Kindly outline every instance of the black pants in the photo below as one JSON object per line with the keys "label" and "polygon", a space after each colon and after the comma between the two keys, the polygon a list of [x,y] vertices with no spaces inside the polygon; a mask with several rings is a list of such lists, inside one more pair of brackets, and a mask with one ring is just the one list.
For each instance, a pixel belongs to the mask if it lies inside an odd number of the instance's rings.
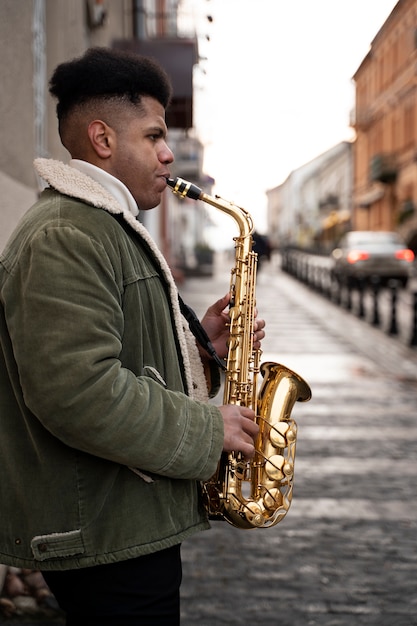
{"label": "black pants", "polygon": [[66,612],[68,626],[178,626],[180,622],[180,607],[179,592],[182,575],[180,545],[145,556],[117,563],[74,570],[60,571],[44,571],[43,575],[62,610]]}

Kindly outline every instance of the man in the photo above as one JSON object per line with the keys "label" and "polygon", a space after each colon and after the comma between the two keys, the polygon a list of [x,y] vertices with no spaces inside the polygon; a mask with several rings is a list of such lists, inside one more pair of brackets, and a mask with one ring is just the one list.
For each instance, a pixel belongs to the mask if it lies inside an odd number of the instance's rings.
{"label": "man", "polygon": [[[0,459],[1,482],[0,563],[40,570],[67,616],[67,625],[179,624],[180,544],[186,537],[209,526],[200,501],[198,484],[213,475],[222,451],[238,450],[249,459],[254,453],[254,439],[258,429],[251,409],[231,405],[218,408],[208,403],[206,372],[214,371],[210,355],[196,343],[180,311],[177,291],[167,264],[137,215],[158,205],[174,158],[166,142],[165,110],[170,100],[170,84],[163,70],[150,59],[97,47],[80,58],[56,67],[49,89],[56,98],[60,137],[72,158],[69,165],[43,158],[34,162],[38,173],[49,185],[20,223],[0,258],[0,418],[1,422]],[[226,354],[228,296],[211,306],[201,322],[221,358]],[[262,319],[255,324],[256,347],[264,335]]]}

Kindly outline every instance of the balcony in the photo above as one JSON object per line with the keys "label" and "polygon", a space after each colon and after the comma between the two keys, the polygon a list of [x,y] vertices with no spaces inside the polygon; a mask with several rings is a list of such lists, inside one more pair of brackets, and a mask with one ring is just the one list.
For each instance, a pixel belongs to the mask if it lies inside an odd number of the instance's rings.
{"label": "balcony", "polygon": [[394,154],[378,154],[371,157],[370,168],[370,178],[371,182],[380,182],[384,184],[391,184],[395,182],[398,174],[398,168]]}
{"label": "balcony", "polygon": [[193,125],[193,67],[198,62],[197,45],[195,39],[174,38],[160,38],[144,40],[129,39],[113,41],[113,47],[125,49],[156,59],[166,71],[171,80],[173,88],[173,96],[166,113],[167,124],[169,128],[190,129]]}

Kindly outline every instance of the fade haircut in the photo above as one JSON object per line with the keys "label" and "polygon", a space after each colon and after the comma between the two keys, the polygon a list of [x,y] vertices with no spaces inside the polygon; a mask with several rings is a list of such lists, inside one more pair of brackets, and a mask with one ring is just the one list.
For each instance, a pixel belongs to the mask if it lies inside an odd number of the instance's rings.
{"label": "fade haircut", "polygon": [[102,47],[89,48],[83,56],[61,64],[55,69],[50,81],[49,91],[57,100],[56,109],[59,125],[77,106],[100,100],[118,100],[140,105],[142,96],[149,96],[155,99],[166,109],[170,101],[172,90],[170,80],[161,66],[151,59],[135,53]]}

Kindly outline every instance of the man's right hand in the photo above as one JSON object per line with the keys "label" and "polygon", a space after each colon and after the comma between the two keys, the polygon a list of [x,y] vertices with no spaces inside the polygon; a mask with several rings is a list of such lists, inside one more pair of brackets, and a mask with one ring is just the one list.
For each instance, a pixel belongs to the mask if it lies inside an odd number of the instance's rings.
{"label": "man's right hand", "polygon": [[254,442],[259,430],[258,425],[254,422],[255,418],[255,412],[249,408],[237,405],[223,405],[218,408],[222,414],[224,422],[224,443],[223,452],[230,452],[232,451],[239,452],[247,459],[253,458],[255,452]]}

